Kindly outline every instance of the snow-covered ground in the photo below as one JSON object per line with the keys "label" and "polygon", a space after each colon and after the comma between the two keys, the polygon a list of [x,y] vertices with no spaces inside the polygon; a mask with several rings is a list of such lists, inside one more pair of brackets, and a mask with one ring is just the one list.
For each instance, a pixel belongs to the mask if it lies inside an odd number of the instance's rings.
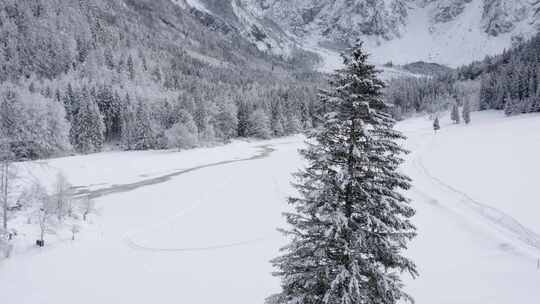
{"label": "snow-covered ground", "polygon": [[408,136],[407,146],[412,152],[408,157],[404,169],[414,180],[414,188],[409,193],[417,210],[415,221],[419,229],[417,238],[413,242],[409,253],[417,262],[421,276],[415,281],[407,280],[408,288],[419,303],[538,303],[540,299],[540,270],[537,263],[540,256],[540,238],[539,229],[540,202],[537,198],[535,187],[531,185],[537,178],[540,167],[536,157],[540,151],[540,135],[533,130],[540,130],[540,115],[526,115],[507,118],[502,112],[472,112],[472,125],[451,125],[449,117],[441,119],[442,129],[435,135],[431,121],[424,118],[411,119],[399,124],[399,128]]}
{"label": "snow-covered ground", "polygon": [[[279,289],[279,281],[271,276],[272,268],[268,261],[277,254],[284,240],[274,228],[285,225],[280,213],[287,209],[285,197],[295,192],[290,185],[290,174],[303,165],[297,151],[303,144],[303,138],[299,136],[263,142],[237,142],[227,146],[180,152],[116,152],[72,157],[22,164],[28,175],[46,181],[58,170],[63,170],[75,186],[86,186],[94,193],[102,214],[80,234],[77,241],[54,241],[51,246],[41,249],[30,247],[20,249],[12,258],[0,262],[0,303],[34,304],[95,303],[262,303],[265,297]],[[403,169],[414,179],[415,188],[409,193],[418,212],[415,221],[420,232],[408,253],[418,264],[421,276],[415,280],[406,280],[407,288],[420,304],[425,303],[537,303],[540,299],[540,271],[536,265],[540,252],[538,243],[540,203],[535,197],[535,179],[540,169],[536,156],[540,149],[540,115],[529,115],[507,118],[497,112],[473,113],[473,122],[470,126],[444,124],[437,135],[431,130],[431,122],[424,118],[414,118],[398,125],[409,137],[407,147],[412,150]]]}

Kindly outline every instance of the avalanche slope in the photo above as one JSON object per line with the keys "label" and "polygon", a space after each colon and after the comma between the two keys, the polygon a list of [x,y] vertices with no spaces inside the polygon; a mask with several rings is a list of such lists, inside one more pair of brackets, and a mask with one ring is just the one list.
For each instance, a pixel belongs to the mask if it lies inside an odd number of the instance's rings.
{"label": "avalanche slope", "polygon": [[[296,151],[303,146],[303,138],[299,136],[260,143],[236,143],[222,147],[179,152],[116,152],[64,158],[23,164],[33,177],[46,181],[58,170],[64,171],[81,192],[90,193],[103,211],[75,242],[49,236],[51,245],[41,250],[31,247],[22,248],[11,259],[0,261],[0,291],[2,303],[32,304],[105,303],[263,303],[265,297],[279,289],[279,281],[270,274],[273,269],[268,261],[275,256],[286,240],[274,229],[285,225],[280,213],[289,209],[284,198],[295,193],[290,184],[290,175],[304,163]],[[414,220],[420,232],[407,253],[418,263],[420,278],[406,280],[407,288],[419,303],[469,303],[473,304],[536,303],[540,298],[540,272],[535,263],[539,256],[537,216],[540,208],[533,189],[524,187],[540,170],[534,161],[540,142],[533,130],[539,130],[540,118],[535,114],[506,119],[498,112],[474,113],[472,126],[443,125],[443,129],[435,136],[429,120],[417,117],[397,125],[409,138],[406,145],[412,151],[402,169],[414,179],[414,188],[408,193],[418,213]],[[520,189],[519,204],[505,199]],[[505,172],[487,171],[488,164]],[[515,147],[514,155],[508,155],[508,146]]]}

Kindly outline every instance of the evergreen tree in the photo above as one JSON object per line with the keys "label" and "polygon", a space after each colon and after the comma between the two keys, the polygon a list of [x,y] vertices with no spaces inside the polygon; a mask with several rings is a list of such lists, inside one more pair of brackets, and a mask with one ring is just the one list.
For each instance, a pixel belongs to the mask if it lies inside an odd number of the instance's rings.
{"label": "evergreen tree", "polygon": [[263,139],[267,139],[271,137],[270,120],[266,114],[262,109],[258,109],[251,113],[248,120],[248,126],[247,135],[250,136]]}
{"label": "evergreen tree", "polygon": [[136,75],[135,70],[134,63],[133,59],[131,55],[129,55],[127,60],[128,74],[130,80],[132,81],[135,79]]}
{"label": "evergreen tree", "polygon": [[79,152],[84,153],[100,152],[104,142],[104,137],[105,127],[102,116],[95,101],[91,98],[90,94],[86,87],[83,88],[78,97],[80,104],[80,106],[73,118],[71,133],[72,143],[73,147]]}
{"label": "evergreen tree", "polygon": [[470,109],[470,103],[469,99],[466,99],[463,106],[462,113],[463,119],[466,124],[468,124],[471,122]]}
{"label": "evergreen tree", "polygon": [[433,127],[436,133],[439,129],[440,131],[440,124],[439,119],[440,118],[436,117],[433,124]]}
{"label": "evergreen tree", "polygon": [[505,115],[509,116],[514,115],[520,113],[520,107],[519,109],[520,104],[518,100],[517,99],[509,98],[506,99],[504,110]]}
{"label": "evergreen tree", "polygon": [[241,137],[245,137],[249,136],[248,131],[249,133],[249,124],[250,108],[247,102],[241,101],[237,103],[238,113],[237,111],[238,125],[238,136]]}
{"label": "evergreen tree", "polygon": [[125,97],[122,101],[120,115],[121,119],[120,130],[122,144],[125,149],[129,150],[134,149],[135,141],[135,133],[136,123],[135,110],[131,101],[130,95],[127,93]]}
{"label": "evergreen tree", "polygon": [[108,86],[102,86],[97,89],[96,95],[96,102],[101,113],[102,113],[105,125],[105,139],[110,142],[114,136],[114,125],[117,119],[118,113],[118,108],[115,101],[115,97],[113,93],[112,88]]}
{"label": "evergreen tree", "polygon": [[282,136],[285,134],[284,119],[282,108],[278,98],[274,100],[276,101],[272,103],[271,108],[271,122],[270,122],[272,134],[275,136]]}
{"label": "evergreen tree", "polygon": [[291,114],[286,116],[285,132],[287,135],[299,133],[302,129],[302,125],[300,119],[296,116],[293,114]]}
{"label": "evergreen tree", "polygon": [[495,89],[491,75],[486,75],[488,76],[483,76],[481,80],[480,99],[480,110],[486,110],[492,108],[492,104],[494,103],[495,95]]}
{"label": "evergreen tree", "polygon": [[278,270],[274,275],[282,277],[282,292],[269,298],[269,302],[282,304],[355,303],[376,303],[393,304],[403,300],[413,300],[405,293],[398,273],[406,271],[415,276],[416,268],[413,262],[401,255],[408,241],[415,236],[415,228],[410,221],[415,212],[409,205],[409,201],[398,190],[410,188],[409,178],[397,172],[399,165],[403,162],[399,155],[405,152],[396,141],[405,138],[393,129],[394,121],[388,113],[389,107],[382,99],[383,82],[376,77],[375,67],[367,64],[367,54],[360,48],[354,48],[349,56],[345,56],[345,68],[337,71],[331,83],[332,89],[322,94],[321,100],[327,103],[327,111],[321,126],[311,133],[308,148],[301,153],[310,162],[305,170],[297,174],[298,180],[296,186],[301,196],[288,199],[296,211],[285,215],[292,228],[283,232],[292,238],[291,243],[282,249],[283,255],[272,261]]}
{"label": "evergreen tree", "polygon": [[232,100],[228,98],[224,98],[226,99],[220,101],[218,105],[218,112],[215,118],[216,123],[216,127],[217,137],[221,139],[226,141],[231,139],[236,136],[238,132],[237,130],[238,126],[237,111],[238,111],[236,106]]}
{"label": "evergreen tree", "polygon": [[73,117],[78,110],[79,104],[76,93],[75,93],[71,84],[69,83],[67,87],[65,96],[63,97],[63,101],[66,114],[66,119],[70,122],[72,122],[73,118]]}
{"label": "evergreen tree", "polygon": [[540,84],[537,89],[537,91],[535,96],[533,100],[534,100],[533,105],[533,112],[540,112]]}
{"label": "evergreen tree", "polygon": [[460,123],[460,119],[459,108],[457,103],[454,103],[452,107],[451,115],[451,119],[455,124],[459,124]]}
{"label": "evergreen tree", "polygon": [[134,144],[133,148],[136,150],[143,150],[156,148],[157,143],[156,140],[156,135],[153,129],[152,122],[149,109],[146,103],[141,100],[139,100],[137,104],[135,115]]}

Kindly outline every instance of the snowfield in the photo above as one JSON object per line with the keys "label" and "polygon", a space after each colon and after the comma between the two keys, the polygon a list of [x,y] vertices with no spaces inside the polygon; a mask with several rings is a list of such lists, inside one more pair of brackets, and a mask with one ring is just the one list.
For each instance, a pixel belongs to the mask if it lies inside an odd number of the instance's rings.
{"label": "snowfield", "polygon": [[[22,175],[49,184],[58,171],[63,171],[81,193],[91,193],[102,213],[72,242],[61,236],[46,236],[51,245],[40,250],[30,246],[36,237],[21,223],[20,231],[25,231],[12,258],[0,261],[0,292],[2,304],[136,303],[263,303],[265,297],[279,290],[279,280],[271,276],[272,268],[269,261],[286,241],[275,229],[286,223],[280,213],[287,210],[286,197],[294,193],[290,174],[302,167],[303,161],[296,151],[304,145],[302,136],[261,142],[236,142],[227,146],[186,151],[111,152],[19,164]],[[540,150],[540,115],[528,115],[506,118],[499,112],[473,113],[471,126],[451,125],[443,117],[441,131],[435,135],[427,118],[413,118],[397,125],[409,138],[405,146],[412,151],[403,169],[414,179],[414,187],[409,193],[417,212],[415,219],[419,232],[408,253],[418,264],[420,276],[417,280],[406,279],[407,289],[419,303],[464,303],[477,304],[538,303],[540,299],[540,270],[536,267],[540,252],[540,201],[535,197],[540,164],[536,158]]]}
{"label": "snowfield", "polygon": [[414,179],[414,187],[409,194],[417,210],[415,221],[418,227],[418,236],[412,243],[410,254],[419,266],[420,277],[415,281],[407,280],[408,289],[419,303],[536,303],[540,301],[540,269],[537,262],[540,257],[540,239],[538,221],[533,221],[540,213],[540,202],[536,197],[535,188],[526,186],[537,178],[540,165],[535,159],[540,149],[540,137],[532,130],[540,130],[540,115],[526,115],[507,118],[502,112],[489,111],[485,112],[473,112],[471,125],[451,125],[449,116],[441,119],[441,129],[436,135],[431,127],[432,122],[424,118],[411,119],[399,124],[398,128],[408,136],[407,147],[411,152],[403,169]]}

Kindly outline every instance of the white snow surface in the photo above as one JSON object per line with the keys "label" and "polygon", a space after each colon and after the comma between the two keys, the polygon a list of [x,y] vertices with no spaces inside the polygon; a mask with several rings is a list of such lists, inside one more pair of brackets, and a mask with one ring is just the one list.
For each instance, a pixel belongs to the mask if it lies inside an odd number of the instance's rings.
{"label": "white snow surface", "polygon": [[463,14],[448,23],[432,24],[430,14],[431,6],[421,7],[416,4],[412,4],[413,8],[409,10],[408,23],[404,29],[401,37],[388,41],[382,41],[378,39],[366,39],[366,46],[373,55],[371,59],[380,64],[391,61],[397,64],[404,64],[417,61],[435,62],[453,67],[471,63],[476,60],[482,60],[487,55],[501,54],[503,50],[511,47],[513,37],[521,35],[526,38],[535,33],[527,22],[519,23],[514,31],[494,37],[486,34],[482,28],[483,0],[472,0],[466,7]]}
{"label": "white snow surface", "polygon": [[[198,10],[204,12],[211,14],[211,12],[207,9],[205,5],[198,0],[185,0],[185,3],[189,6]],[[174,2],[175,2],[183,7],[184,7],[183,3],[181,1],[183,0],[174,0]]]}
{"label": "white snow surface", "polygon": [[[290,185],[291,174],[304,164],[297,150],[303,146],[303,136],[261,142],[236,142],[227,146],[187,151],[112,152],[18,164],[30,175],[47,183],[59,169],[64,171],[73,184],[94,190],[150,180],[172,173],[205,165],[210,165],[149,185],[96,198],[102,211],[74,242],[48,236],[49,246],[42,249],[31,247],[32,235],[21,236],[28,246],[19,248],[12,258],[0,261],[0,292],[2,304],[137,303],[263,303],[265,297],[279,290],[279,279],[271,276],[270,259],[278,255],[278,248],[287,242],[274,228],[286,225],[280,213],[289,210],[285,198],[296,193]],[[428,119],[421,117],[402,122],[398,126],[409,138],[405,146],[412,151],[402,169],[414,179],[414,187],[408,194],[418,212],[414,220],[418,228],[418,236],[407,253],[417,262],[421,276],[415,280],[405,279],[407,289],[419,303],[466,303],[477,304],[538,303],[540,299],[540,270],[536,267],[540,249],[538,242],[540,205],[534,185],[540,166],[536,159],[540,148],[540,115],[529,115],[507,118],[500,112],[474,112],[472,125],[450,125],[448,117],[441,120],[442,130],[435,135]],[[222,164],[217,162],[243,159],[247,160]]]}

